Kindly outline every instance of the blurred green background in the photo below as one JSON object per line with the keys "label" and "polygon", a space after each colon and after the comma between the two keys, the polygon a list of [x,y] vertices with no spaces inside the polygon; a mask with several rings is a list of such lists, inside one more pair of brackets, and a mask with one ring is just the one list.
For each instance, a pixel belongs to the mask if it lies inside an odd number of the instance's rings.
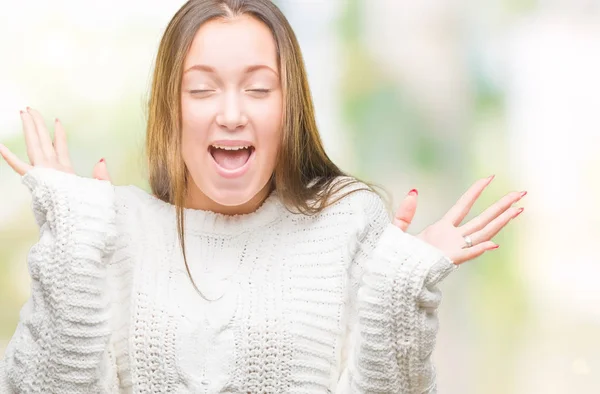
{"label": "blurred green background", "polygon": [[[511,190],[529,191],[520,204],[526,211],[494,239],[501,247],[465,265],[441,284],[444,297],[439,313],[440,329],[435,355],[440,393],[473,394],[587,393],[600,392],[600,260],[597,247],[600,236],[600,98],[600,1],[451,0],[423,1],[398,0],[277,0],[293,26],[303,49],[323,140],[331,157],[344,169],[360,178],[381,184],[394,195],[395,207],[410,188],[419,189],[419,207],[410,232],[414,234],[441,217],[476,179],[497,174],[466,220],[470,219]],[[49,127],[56,116],[66,125],[73,162],[80,175],[90,175],[94,164],[104,156],[115,184],[134,184],[147,189],[142,153],[145,128],[145,108],[155,53],[164,27],[184,1],[138,0],[91,2],[68,0],[15,2],[0,0],[0,141],[22,157],[26,157],[18,111],[28,105],[41,111]],[[0,163],[0,357],[18,322],[18,312],[30,293],[26,254],[39,235],[30,208],[30,196],[16,174],[4,162]]]}

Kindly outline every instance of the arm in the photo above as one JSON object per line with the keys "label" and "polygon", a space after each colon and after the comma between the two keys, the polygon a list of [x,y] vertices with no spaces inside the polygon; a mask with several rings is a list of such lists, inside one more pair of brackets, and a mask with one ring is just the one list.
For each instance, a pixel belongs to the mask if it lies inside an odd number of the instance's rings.
{"label": "arm", "polygon": [[109,182],[89,179],[47,168],[34,167],[23,176],[22,181],[31,190],[34,215],[41,232],[39,241],[30,249],[28,260],[31,282],[31,297],[21,310],[20,320],[0,365],[0,388],[3,393],[58,392],[83,393],[114,392],[118,391],[113,355],[108,344],[110,335],[109,322],[109,296],[106,290],[106,260],[113,250],[116,237],[114,188]]}
{"label": "arm", "polygon": [[434,348],[438,324],[436,311],[441,299],[441,294],[436,286],[441,280],[457,267],[437,249],[421,240],[404,232],[392,224],[383,204],[377,195],[369,193],[365,230],[358,240],[352,264],[353,282],[360,284],[352,301],[358,315],[349,321],[347,341],[345,347],[346,364],[338,385],[338,393],[396,393],[407,394],[436,393],[435,370],[431,361],[431,354]]}

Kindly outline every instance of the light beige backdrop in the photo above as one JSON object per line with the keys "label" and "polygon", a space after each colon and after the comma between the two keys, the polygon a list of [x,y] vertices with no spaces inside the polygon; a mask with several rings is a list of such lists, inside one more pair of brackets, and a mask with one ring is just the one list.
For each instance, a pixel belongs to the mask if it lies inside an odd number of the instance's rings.
{"label": "light beige backdrop", "polygon": [[[600,110],[600,1],[450,0],[424,1],[400,0],[278,0],[296,30],[305,56],[323,138],[330,154],[346,171],[384,185],[394,194],[396,203],[413,187],[420,191],[419,206],[411,234],[440,217],[475,179],[495,173],[496,177],[469,218],[510,190],[528,190],[524,214],[497,239],[500,249],[464,266],[442,283],[444,298],[440,311],[440,333],[435,355],[441,393],[462,394],[600,393],[600,252]],[[0,141],[25,157],[19,110],[29,105],[42,111],[49,127],[56,116],[66,125],[73,158],[78,174],[89,175],[95,162],[104,156],[116,184],[146,186],[141,153],[144,135],[145,105],[154,56],[164,27],[183,1],[143,0],[105,0],[101,2],[66,0],[17,2],[0,0]],[[30,293],[26,255],[38,236],[25,187],[5,163],[0,163],[0,356],[15,328],[19,310]]]}

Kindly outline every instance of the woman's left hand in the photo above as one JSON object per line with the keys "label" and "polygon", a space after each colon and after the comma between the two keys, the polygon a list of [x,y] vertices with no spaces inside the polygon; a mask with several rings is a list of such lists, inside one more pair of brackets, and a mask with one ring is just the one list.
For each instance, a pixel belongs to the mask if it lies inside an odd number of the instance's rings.
{"label": "woman's left hand", "polygon": [[[473,259],[499,246],[490,240],[512,219],[516,218],[524,209],[511,206],[520,199],[528,192],[510,192],[479,215],[463,225],[459,225],[470,211],[473,205],[483,191],[490,183],[494,176],[476,181],[448,212],[440,220],[424,229],[417,237],[439,249],[457,265]],[[416,212],[417,198],[417,190],[412,190],[406,197],[400,206],[392,222],[403,231],[407,230]],[[469,236],[472,244],[470,248],[466,243],[465,236]]]}

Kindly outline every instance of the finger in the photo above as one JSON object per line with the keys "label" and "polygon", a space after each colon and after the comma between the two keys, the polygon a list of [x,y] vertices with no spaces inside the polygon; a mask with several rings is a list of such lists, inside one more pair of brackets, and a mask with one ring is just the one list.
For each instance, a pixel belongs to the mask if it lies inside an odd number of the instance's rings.
{"label": "finger", "polygon": [[518,201],[528,193],[524,191],[522,192],[512,192],[508,194],[488,208],[482,213],[459,228],[462,235],[472,234],[488,225],[489,223],[511,207],[514,203]]}
{"label": "finger", "polygon": [[461,249],[461,251],[454,254],[448,256],[455,264],[459,265],[466,262],[474,259],[480,256],[487,251],[496,249],[500,246],[494,243],[494,242],[488,241],[473,246],[465,249]]}
{"label": "finger", "polygon": [[33,119],[29,113],[25,111],[21,111],[21,117],[23,124],[23,128],[26,144],[28,157],[31,164],[35,165],[43,161],[44,158],[39,139],[35,126]]}
{"label": "finger", "polygon": [[105,160],[101,159],[94,167],[93,172],[93,178],[101,180],[111,181],[106,164]]}
{"label": "finger", "polygon": [[72,168],[69,155],[67,142],[66,135],[62,122],[57,118],[55,121],[54,142],[54,146],[56,153],[58,162],[63,166],[68,168]]}
{"label": "finger", "polygon": [[519,208],[511,207],[491,222],[481,230],[474,233],[470,235],[473,245],[478,244],[491,239],[501,230],[507,225],[509,221],[517,217],[523,212],[524,208]]}
{"label": "finger", "polygon": [[13,153],[7,148],[3,145],[0,144],[0,154],[9,165],[12,169],[20,175],[24,175],[28,170],[32,168],[32,166],[26,163],[21,160]]}
{"label": "finger", "polygon": [[28,112],[32,116],[39,139],[41,149],[46,159],[52,161],[56,161],[56,153],[52,144],[51,138],[49,133],[47,129],[43,118],[39,112],[33,108],[27,107]]}
{"label": "finger", "polygon": [[393,224],[400,228],[401,230],[406,231],[412,222],[416,211],[418,193],[416,189],[412,189],[408,194],[402,202],[395,215],[394,214]]}
{"label": "finger", "polygon": [[451,223],[455,226],[459,226],[465,216],[469,213],[473,205],[477,199],[493,179],[494,175],[487,178],[478,180],[462,195],[454,206],[444,215],[443,219]]}

